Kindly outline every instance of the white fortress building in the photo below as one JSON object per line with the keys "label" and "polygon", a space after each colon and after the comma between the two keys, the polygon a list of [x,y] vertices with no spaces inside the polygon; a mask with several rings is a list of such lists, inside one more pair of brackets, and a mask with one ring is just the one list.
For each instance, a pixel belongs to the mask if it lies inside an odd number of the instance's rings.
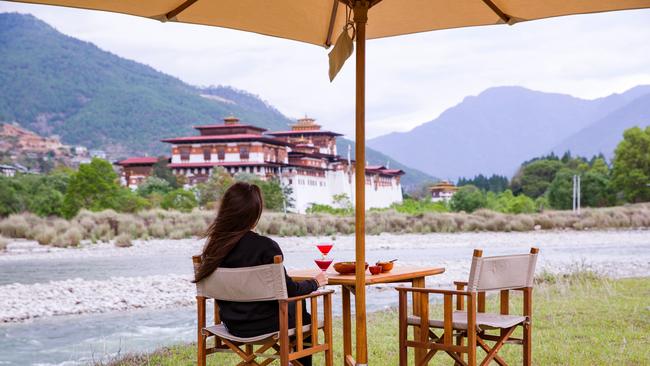
{"label": "white fortress building", "polygon": [[[161,141],[172,144],[172,152],[169,166],[175,174],[185,176],[190,187],[208,179],[216,167],[222,167],[233,175],[242,172],[253,174],[263,180],[279,179],[281,183],[292,188],[294,211],[303,213],[313,204],[334,205],[333,197],[345,193],[354,202],[354,161],[349,158],[342,158],[337,154],[336,139],[340,134],[324,130],[311,118],[299,119],[289,131],[268,132],[263,128],[241,123],[236,117],[227,117],[222,124],[195,126],[200,135],[165,139]],[[402,193],[400,177],[405,173],[401,170],[389,169],[383,166],[366,166],[366,204],[368,208],[383,208],[402,201]]]}

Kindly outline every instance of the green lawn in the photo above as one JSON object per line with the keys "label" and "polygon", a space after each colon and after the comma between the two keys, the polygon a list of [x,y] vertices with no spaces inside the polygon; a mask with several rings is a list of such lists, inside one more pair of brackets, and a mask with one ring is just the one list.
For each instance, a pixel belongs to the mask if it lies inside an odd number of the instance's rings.
{"label": "green lawn", "polygon": [[[545,280],[536,286],[534,298],[533,359],[535,365],[650,365],[650,278],[612,280],[597,278],[585,274],[558,278],[547,276]],[[374,365],[397,365],[397,315],[395,310],[369,314],[369,347],[370,363]],[[195,345],[179,345],[161,350],[149,355],[129,356],[111,364],[112,366],[153,365],[195,365]],[[500,354],[512,365],[521,364],[521,346],[505,345]],[[335,321],[336,364],[341,364],[341,338],[340,321]],[[234,358],[218,355],[208,358],[208,365],[235,365]],[[450,357],[438,354],[430,365],[453,365]],[[521,298],[512,296],[512,309],[521,309]],[[495,296],[489,300],[488,310],[497,308]],[[322,365],[322,356],[316,356],[314,365]],[[433,314],[440,313],[440,306],[432,305]],[[479,359],[484,354],[479,351]]]}

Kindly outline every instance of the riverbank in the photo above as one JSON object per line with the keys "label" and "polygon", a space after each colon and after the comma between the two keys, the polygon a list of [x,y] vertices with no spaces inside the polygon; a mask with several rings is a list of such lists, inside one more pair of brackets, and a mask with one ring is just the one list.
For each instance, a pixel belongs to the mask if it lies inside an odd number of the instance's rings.
{"label": "riverbank", "polygon": [[[133,240],[168,239],[181,239],[201,236],[214,218],[214,212],[197,209],[189,213],[157,209],[130,214],[119,213],[109,210],[98,212],[83,211],[71,220],[51,217],[43,218],[28,213],[16,214],[0,220],[0,236],[8,238],[34,240],[45,246],[66,247],[75,247],[86,241],[94,243],[109,242],[121,247],[130,247]],[[402,234],[415,233],[494,232],[521,232],[545,230],[594,230],[650,227],[650,204],[645,203],[608,208],[584,209],[579,215],[570,211],[548,211],[532,214],[505,214],[483,209],[470,214],[462,213],[426,213],[419,215],[410,215],[390,210],[368,212],[366,219],[367,234],[398,233]],[[264,212],[256,230],[265,235],[286,236],[315,236],[349,235],[354,233],[354,217],[323,214],[284,214],[276,212]],[[0,238],[0,243],[7,240]]]}
{"label": "riverbank", "polygon": [[[109,313],[143,309],[147,310],[189,308],[194,305],[194,288],[190,281],[192,268],[189,258],[199,252],[203,243],[198,239],[136,241],[129,248],[118,248],[108,243],[83,243],[77,248],[54,248],[25,240],[9,244],[7,252],[0,256],[0,292],[4,295],[0,299],[0,324],[33,321],[66,315]],[[434,286],[467,277],[472,249],[482,247],[488,255],[525,252],[533,245],[542,249],[537,273],[567,273],[579,268],[585,268],[613,278],[650,276],[650,236],[647,230],[575,231],[559,231],[513,232],[511,233],[483,232],[473,233],[385,234],[367,237],[367,257],[369,262],[397,258],[397,265],[426,266],[440,266],[446,269],[445,274],[428,278],[428,284]],[[354,237],[350,235],[334,237],[273,237],[283,249],[288,269],[314,267],[312,259],[318,255],[313,243],[328,241],[335,243],[331,255],[337,261],[354,260]],[[373,296],[375,310],[382,310],[395,304],[390,286],[369,287],[369,296]]]}
{"label": "riverbank", "polygon": [[[650,277],[614,280],[583,273],[569,276],[551,277],[536,286],[534,300],[533,360],[536,365],[644,365],[650,360],[650,308],[648,302],[650,295]],[[368,320],[369,332],[372,336],[368,338],[370,360],[377,365],[398,365],[397,334],[397,315],[394,309],[370,314]],[[142,366],[146,365],[175,366],[195,364],[195,344],[168,347],[149,354],[130,355],[101,365],[120,366]],[[506,345],[499,354],[510,364],[521,363],[521,347],[514,345]],[[334,323],[336,360],[341,359],[341,332],[340,319]],[[447,365],[451,360],[444,355],[437,355],[430,365]],[[219,364],[235,364],[236,359],[221,355],[214,355],[213,360],[219,358]],[[521,298],[515,295],[511,300],[511,309],[521,308]],[[498,306],[494,297],[488,300],[488,311],[496,311]],[[440,315],[440,306],[433,305],[431,310],[432,316]],[[323,365],[322,355],[315,356],[315,365]],[[479,359],[485,354],[479,351]]]}

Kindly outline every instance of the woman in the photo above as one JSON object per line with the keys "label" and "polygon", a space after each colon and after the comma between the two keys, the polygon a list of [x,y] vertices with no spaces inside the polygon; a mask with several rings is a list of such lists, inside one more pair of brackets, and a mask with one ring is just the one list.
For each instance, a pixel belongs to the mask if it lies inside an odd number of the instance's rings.
{"label": "woman", "polygon": [[[252,232],[259,220],[263,209],[263,199],[258,186],[238,181],[226,191],[220,205],[217,216],[207,231],[207,240],[201,256],[202,260],[195,279],[196,283],[208,276],[219,267],[228,268],[248,267],[273,263],[274,256],[283,255],[277,243],[269,238]],[[245,302],[218,301],[220,318],[231,334],[241,337],[250,337],[279,331],[279,315],[277,301]],[[288,295],[290,297],[308,294],[327,284],[327,276],[321,272],[314,280],[294,281],[285,272]],[[295,302],[289,309],[289,328],[295,327]],[[311,366],[311,356],[297,360],[304,366]],[[310,324],[310,315],[304,310],[303,315],[304,324]]]}

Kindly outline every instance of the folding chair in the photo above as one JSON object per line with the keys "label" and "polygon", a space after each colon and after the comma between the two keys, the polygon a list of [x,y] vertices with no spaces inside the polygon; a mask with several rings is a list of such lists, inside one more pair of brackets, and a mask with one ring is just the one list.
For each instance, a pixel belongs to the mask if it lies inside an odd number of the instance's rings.
{"label": "folding chair", "polygon": [[[205,366],[207,355],[219,352],[227,352],[236,354],[243,360],[237,365],[268,365],[278,358],[281,366],[300,365],[297,359],[320,352],[325,352],[325,366],[333,366],[332,321],[332,307],[331,296],[334,291],[319,291],[306,295],[288,298],[282,256],[275,256],[273,264],[242,268],[219,268],[209,276],[197,283],[198,351],[197,366]],[[246,302],[278,300],[279,310],[279,331],[248,338],[233,336],[220,320],[217,300]],[[206,303],[208,299],[214,299],[214,325],[206,326]],[[303,325],[302,310],[304,300],[310,300],[311,325]],[[295,328],[289,328],[288,305],[295,301]],[[318,297],[322,297],[324,321],[319,321]],[[195,274],[201,262],[200,256],[192,256]],[[319,344],[319,329],[323,330],[324,342]],[[214,345],[207,348],[207,339],[214,337]],[[311,335],[311,344],[307,343],[303,340]],[[264,358],[259,364],[256,358]]]}
{"label": "folding chair", "polygon": [[[468,282],[454,282],[456,290],[398,287],[399,297],[399,354],[400,366],[407,366],[407,347],[424,349],[429,351],[419,365],[426,365],[438,351],[442,351],[454,359],[456,365],[477,366],[477,347],[482,348],[488,354],[479,365],[487,365],[494,361],[499,365],[506,366],[506,361],[497,354],[505,343],[519,344],[523,346],[523,365],[530,366],[532,361],[531,337],[532,333],[532,289],[538,249],[532,247],[529,254],[488,257],[482,258],[482,250],[474,250],[473,258]],[[442,320],[429,319],[429,294],[443,294],[444,316]],[[485,291],[500,291],[500,314],[485,313]],[[509,296],[511,290],[523,291],[523,315],[510,315]],[[418,303],[421,310],[421,316],[408,316],[407,294],[412,292],[414,303]],[[420,328],[420,339],[408,340],[408,326]],[[517,327],[523,327],[523,338],[511,337]],[[454,295],[456,299],[456,311],[453,311],[453,299]],[[467,298],[467,308],[465,311],[465,298]],[[487,333],[497,330],[498,334]],[[490,346],[488,342],[495,342]]]}

